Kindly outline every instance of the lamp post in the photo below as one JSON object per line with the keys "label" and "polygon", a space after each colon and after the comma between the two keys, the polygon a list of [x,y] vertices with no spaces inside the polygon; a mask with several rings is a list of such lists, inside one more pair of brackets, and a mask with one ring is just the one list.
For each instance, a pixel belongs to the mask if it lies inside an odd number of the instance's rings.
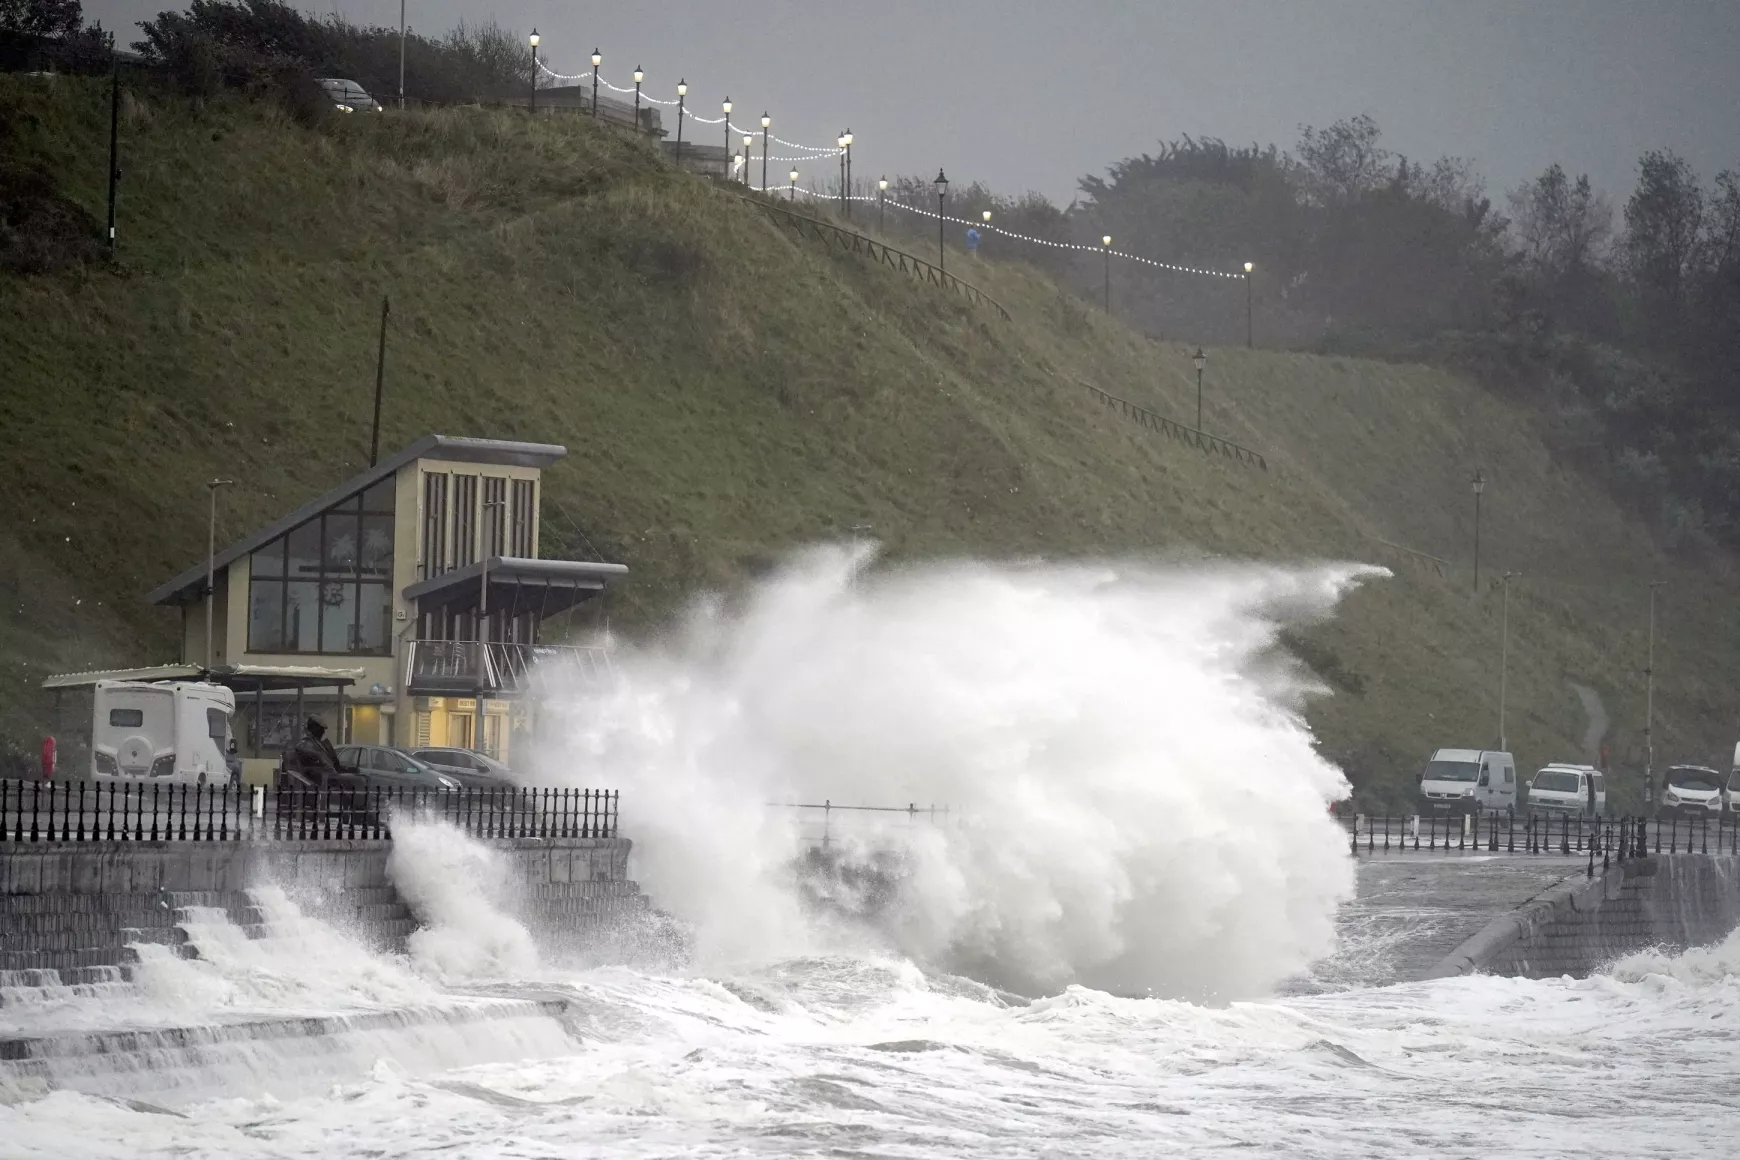
{"label": "lamp post", "polygon": [[1104,258],[1104,307],[1109,316],[1110,306],[1109,257],[1110,253],[1111,235],[1107,234],[1101,238]]}
{"label": "lamp post", "polygon": [[107,206],[107,235],[106,240],[108,255],[111,261],[115,259],[117,242],[116,219],[118,184],[121,175],[118,154],[119,88],[119,58],[115,51],[113,33],[107,40],[111,58],[111,94]]}
{"label": "lamp post", "polygon": [[1521,574],[1516,572],[1506,571],[1502,577],[1501,658],[1499,701],[1499,742],[1501,751],[1508,752],[1506,719],[1508,656],[1508,597],[1510,582]]}
{"label": "lamp post", "polygon": [[682,146],[682,136],[687,86],[686,79],[680,79],[677,88],[678,98],[678,113],[676,155],[676,163],[680,169]]}
{"label": "lamp post", "polygon": [[763,189],[767,187],[767,166],[768,160],[771,118],[765,110],[760,119],[763,132],[763,154],[762,175]]}
{"label": "lamp post", "polygon": [[788,188],[788,201],[795,202],[795,193],[796,183],[799,176],[799,172],[795,167],[790,170],[789,176],[790,180],[790,184]]}
{"label": "lamp post", "polygon": [[939,172],[934,182],[938,197],[939,243],[939,271],[946,273],[946,247],[945,242],[946,220],[946,199],[949,182],[943,170],[939,166]]}
{"label": "lamp post", "polygon": [[733,107],[730,99],[727,95],[722,104],[724,119],[724,147],[726,151],[728,168],[730,152],[729,148],[731,131],[730,116]]}
{"label": "lamp post", "polygon": [[1197,389],[1196,429],[1200,432],[1203,428],[1203,374],[1206,362],[1206,356],[1200,345],[1192,358],[1196,373]]}
{"label": "lamp post", "polygon": [[596,47],[591,57],[593,69],[592,98],[592,113],[596,121],[598,115],[598,104],[599,68],[602,61],[602,55]]}
{"label": "lamp post", "polygon": [[1247,289],[1247,350],[1254,347],[1253,315],[1252,275],[1254,268],[1254,264],[1247,260],[1244,264],[1244,278]]}
{"label": "lamp post", "polygon": [[[748,187],[748,167],[751,162],[752,154],[753,138],[752,134],[743,133],[744,183]],[[765,165],[763,179],[764,184],[763,188],[765,191]]]}
{"label": "lamp post", "polygon": [[228,479],[213,479],[207,483],[210,499],[208,530],[208,563],[205,616],[204,662],[208,669],[213,663],[213,611],[215,603],[215,522],[218,488],[235,483]]}
{"label": "lamp post", "polygon": [[843,195],[846,200],[846,218],[849,222],[853,216],[853,131],[847,127],[846,136],[839,137],[846,148],[846,190]]}
{"label": "lamp post", "polygon": [[398,96],[399,108],[403,110],[405,103],[405,87],[404,83],[405,73],[406,17],[406,0],[401,0],[401,7],[399,58]]}
{"label": "lamp post", "polygon": [[641,108],[641,88],[644,77],[643,71],[637,66],[633,73],[635,88],[634,122],[637,133],[641,130],[640,112]]}
{"label": "lamp post", "polygon": [[846,135],[842,132],[837,138],[837,143],[839,160],[840,206],[842,214],[848,213],[847,188],[846,150]]}
{"label": "lamp post", "polygon": [[885,199],[888,181],[884,176],[879,179],[879,195],[878,199],[879,207],[879,215],[878,226],[879,232],[884,232],[885,220]]}
{"label": "lamp post", "polygon": [[1473,583],[1474,591],[1478,596],[1479,588],[1480,530],[1481,499],[1486,483],[1483,474],[1478,468],[1469,481],[1474,498],[1474,539],[1473,562]]}
{"label": "lamp post", "polygon": [[529,112],[535,113],[535,105],[538,62],[538,49],[540,42],[540,37],[534,26],[528,38],[531,54],[531,85],[528,106]]}
{"label": "lamp post", "polygon": [[1646,724],[1645,729],[1646,755],[1645,802],[1647,812],[1655,803],[1653,769],[1653,683],[1654,669],[1653,662],[1656,618],[1655,613],[1657,591],[1666,581],[1649,582],[1649,621],[1648,650],[1646,666]]}

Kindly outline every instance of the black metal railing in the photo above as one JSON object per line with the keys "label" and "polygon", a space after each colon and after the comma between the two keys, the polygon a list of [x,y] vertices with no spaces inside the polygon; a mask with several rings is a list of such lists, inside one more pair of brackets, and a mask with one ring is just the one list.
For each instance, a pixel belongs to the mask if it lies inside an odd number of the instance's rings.
{"label": "black metal railing", "polygon": [[[921,824],[932,826],[947,826],[955,819],[949,806],[932,805],[921,807],[914,803],[903,806],[837,805],[826,798],[822,803],[769,802],[767,808],[793,811],[798,816],[800,837],[825,849],[831,844],[836,826],[857,815],[881,815],[863,820],[881,826],[893,821],[896,825],[915,826]],[[854,828],[848,822],[840,831],[848,832]]]}
{"label": "black metal railing", "polygon": [[1525,818],[1509,813],[1486,815],[1350,815],[1340,819],[1348,833],[1352,853],[1473,852],[1586,857],[1592,874],[1596,854],[1608,865],[1611,860],[1660,853],[1740,854],[1740,820],[1728,812],[1713,816],[1628,817],[1536,814]]}
{"label": "black metal railing", "polygon": [[741,197],[746,201],[762,209],[778,224],[792,229],[798,234],[864,257],[940,288],[958,291],[973,304],[992,307],[1006,321],[1013,321],[1009,311],[999,302],[978,288],[926,260],[830,222],[799,213],[762,198]]}
{"label": "black metal railing", "polygon": [[403,786],[309,788],[128,782],[0,781],[0,842],[276,841],[390,839],[395,820],[446,821],[475,838],[615,838],[618,830],[619,791],[563,788],[427,789]]}
{"label": "black metal railing", "polygon": [[406,642],[404,661],[404,686],[415,695],[472,695],[481,687],[487,695],[501,694],[552,693],[573,689],[601,687],[612,673],[609,650],[594,646],[539,645],[510,642],[495,642],[415,640]]}
{"label": "black metal railing", "polygon": [[1159,432],[1209,454],[1216,454],[1244,465],[1267,471],[1266,459],[1261,453],[1245,448],[1226,439],[1179,423],[1147,408],[1084,382],[1084,387],[1106,406],[1116,409],[1139,425]]}

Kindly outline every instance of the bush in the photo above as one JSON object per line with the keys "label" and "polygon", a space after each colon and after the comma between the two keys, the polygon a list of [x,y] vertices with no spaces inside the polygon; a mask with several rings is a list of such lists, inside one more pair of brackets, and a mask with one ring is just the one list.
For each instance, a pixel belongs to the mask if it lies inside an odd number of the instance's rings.
{"label": "bush", "polygon": [[42,170],[0,163],[0,270],[20,274],[43,274],[99,260],[102,255],[100,223],[86,210],[60,193],[51,177]]}

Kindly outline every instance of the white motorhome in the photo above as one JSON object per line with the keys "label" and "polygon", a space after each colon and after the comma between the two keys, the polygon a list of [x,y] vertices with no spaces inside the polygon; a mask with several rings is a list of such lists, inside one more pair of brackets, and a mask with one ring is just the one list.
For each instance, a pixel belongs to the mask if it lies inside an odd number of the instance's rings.
{"label": "white motorhome", "polygon": [[1531,812],[1553,812],[1579,814],[1589,814],[1593,803],[1593,813],[1598,815],[1606,812],[1607,797],[1603,774],[1592,766],[1561,763],[1551,763],[1537,772],[1529,784],[1527,805]]}
{"label": "white motorhome", "polygon": [[1514,759],[1509,752],[1466,749],[1438,749],[1419,775],[1419,797],[1422,813],[1483,814],[1514,811],[1517,805],[1517,782]]}
{"label": "white motorhome", "polygon": [[235,711],[234,693],[224,686],[202,682],[158,682],[99,680],[94,685],[92,736],[92,777],[97,780],[152,780],[200,784],[225,784],[230,779],[225,759],[232,744],[231,721]]}

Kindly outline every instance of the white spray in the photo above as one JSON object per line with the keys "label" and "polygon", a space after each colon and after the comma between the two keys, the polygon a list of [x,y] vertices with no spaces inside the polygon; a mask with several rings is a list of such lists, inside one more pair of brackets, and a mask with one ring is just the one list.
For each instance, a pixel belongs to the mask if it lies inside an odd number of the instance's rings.
{"label": "white spray", "polygon": [[528,977],[538,966],[537,951],[529,931],[507,912],[511,887],[506,862],[498,853],[471,839],[447,821],[393,818],[393,846],[387,868],[390,879],[421,925],[408,938],[407,949],[417,970],[441,981]]}
{"label": "white spray", "polygon": [[575,783],[621,786],[623,829],[636,840],[635,874],[660,903],[696,924],[700,952],[718,961],[824,950],[789,886],[788,864],[803,844],[796,815],[768,803],[946,804],[960,822],[915,843],[897,917],[884,933],[900,953],[1012,986],[1053,988],[1073,981],[1116,991],[1217,999],[1260,993],[1332,948],[1335,908],[1353,892],[1353,872],[1325,803],[1345,794],[1343,775],[1316,754],[1298,706],[1309,686],[1292,667],[1266,661],[1281,622],[1324,614],[1369,569],[1169,568],[1129,563],[1009,566],[940,563],[861,576],[865,556],[825,547],[806,552],[734,608],[704,600],[669,641],[623,653],[615,690],[574,698],[567,745],[546,757]]}

